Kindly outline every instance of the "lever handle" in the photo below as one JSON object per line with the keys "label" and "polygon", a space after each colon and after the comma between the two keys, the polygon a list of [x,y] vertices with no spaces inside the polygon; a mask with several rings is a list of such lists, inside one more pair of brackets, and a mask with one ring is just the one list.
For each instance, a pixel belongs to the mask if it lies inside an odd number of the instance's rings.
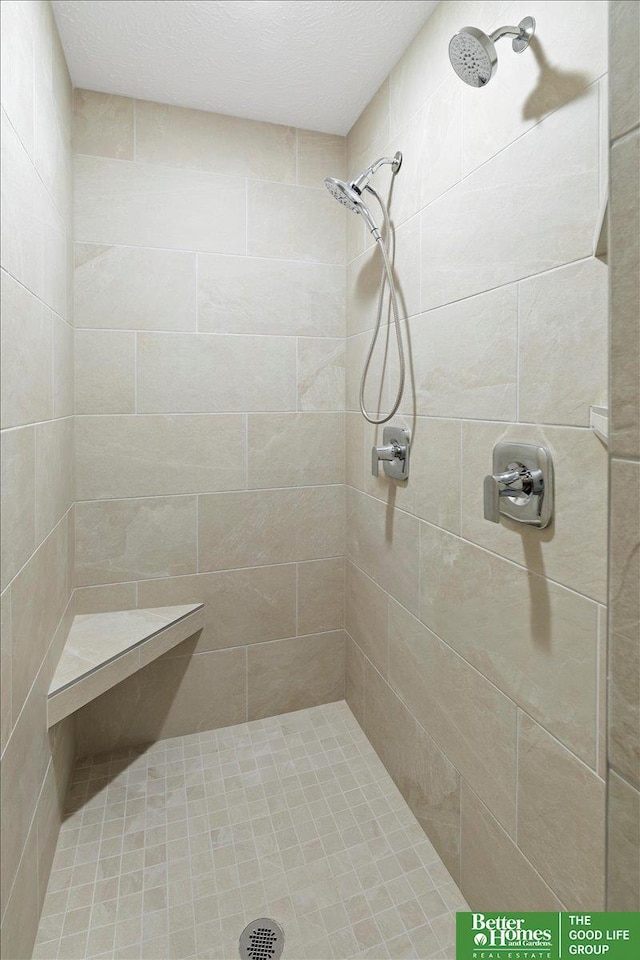
{"label": "lever handle", "polygon": [[390,462],[401,456],[401,450],[397,443],[392,443],[385,445],[372,447],[371,456],[371,472],[374,477],[378,477],[378,466],[380,460],[388,461]]}
{"label": "lever handle", "polygon": [[494,475],[487,475],[484,479],[484,483],[483,487],[484,493],[484,515],[485,519],[495,523],[499,523],[500,515],[500,505],[499,501],[500,489],[500,484]]}

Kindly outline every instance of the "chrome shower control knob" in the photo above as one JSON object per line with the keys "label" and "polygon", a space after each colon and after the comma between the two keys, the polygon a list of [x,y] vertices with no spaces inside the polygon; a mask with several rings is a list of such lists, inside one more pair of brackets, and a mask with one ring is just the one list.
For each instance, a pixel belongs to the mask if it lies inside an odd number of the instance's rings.
{"label": "chrome shower control knob", "polygon": [[553,474],[551,455],[547,449],[538,445],[501,442],[495,446],[493,454],[493,473],[484,478],[484,518],[498,524],[502,515],[516,521],[545,528],[552,520]]}
{"label": "chrome shower control knob", "polygon": [[379,462],[382,461],[386,476],[395,479],[403,480],[408,478],[409,468],[409,453],[410,441],[409,432],[403,427],[389,425],[384,427],[383,434],[383,446],[372,446],[371,457],[371,472],[374,477],[379,477]]}

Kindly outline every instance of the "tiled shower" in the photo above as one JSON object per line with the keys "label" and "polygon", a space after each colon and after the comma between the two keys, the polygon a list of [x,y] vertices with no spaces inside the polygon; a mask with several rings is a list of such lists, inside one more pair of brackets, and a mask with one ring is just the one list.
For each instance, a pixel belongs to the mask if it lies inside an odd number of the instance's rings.
{"label": "tiled shower", "polygon": [[[639,371],[638,289],[638,5],[626,1],[439,2],[345,137],[73,87],[50,3],[4,0],[2,8],[2,939],[4,958],[232,958],[248,921],[272,916],[285,930],[285,960],[363,957],[453,958],[456,910],[639,910],[640,904],[638,685]],[[403,483],[371,475],[371,447],[383,438],[359,413],[358,388],[380,288],[380,255],[361,218],[340,208],[323,188],[325,175],[344,179],[398,149],[404,153],[399,174],[376,173],[376,186],[389,200],[409,375],[396,421],[411,434],[410,477]],[[204,626],[47,728],[47,697],[75,617],[201,604]],[[540,443],[554,456],[554,523],[545,530],[483,519],[483,484],[496,442]],[[450,68],[448,40],[467,21],[491,29],[535,15],[537,40],[522,57],[501,56],[499,73],[483,91],[465,86]],[[383,337],[374,355],[366,405],[388,410],[399,369]],[[608,442],[589,428],[593,406],[609,408]]]}

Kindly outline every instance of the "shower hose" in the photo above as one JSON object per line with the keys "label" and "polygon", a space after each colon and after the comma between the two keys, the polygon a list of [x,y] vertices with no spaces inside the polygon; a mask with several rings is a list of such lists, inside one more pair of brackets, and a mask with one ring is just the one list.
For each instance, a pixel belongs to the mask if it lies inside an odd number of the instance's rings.
{"label": "shower hose", "polygon": [[[364,365],[360,385],[359,399],[361,412],[366,420],[371,424],[378,425],[388,422],[397,412],[403,395],[405,379],[405,360],[401,333],[399,311],[395,286],[389,254],[391,234],[391,227],[387,207],[375,189],[367,184],[366,190],[372,194],[380,205],[383,216],[383,233],[375,238],[382,254],[383,264],[374,331]],[[391,410],[386,417],[376,418],[366,411],[364,397],[369,368],[381,326],[385,288],[388,284],[396,335],[399,365],[399,379],[397,393]],[[382,375],[384,378],[384,367]]]}

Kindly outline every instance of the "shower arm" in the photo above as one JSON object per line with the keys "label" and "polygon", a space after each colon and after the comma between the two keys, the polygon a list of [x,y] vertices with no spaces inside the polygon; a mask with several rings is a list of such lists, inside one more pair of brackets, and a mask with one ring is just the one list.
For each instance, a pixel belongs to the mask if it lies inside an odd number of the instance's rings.
{"label": "shower arm", "polygon": [[489,35],[489,39],[494,42],[506,36],[517,38],[524,38],[525,32],[520,26],[505,26],[500,28],[499,28]]}
{"label": "shower arm", "polygon": [[370,179],[382,165],[391,165],[394,174],[396,174],[400,168],[402,158],[400,154],[396,153],[395,157],[382,157],[373,163],[361,174],[357,178],[351,182],[351,186],[360,193],[367,185]]}

